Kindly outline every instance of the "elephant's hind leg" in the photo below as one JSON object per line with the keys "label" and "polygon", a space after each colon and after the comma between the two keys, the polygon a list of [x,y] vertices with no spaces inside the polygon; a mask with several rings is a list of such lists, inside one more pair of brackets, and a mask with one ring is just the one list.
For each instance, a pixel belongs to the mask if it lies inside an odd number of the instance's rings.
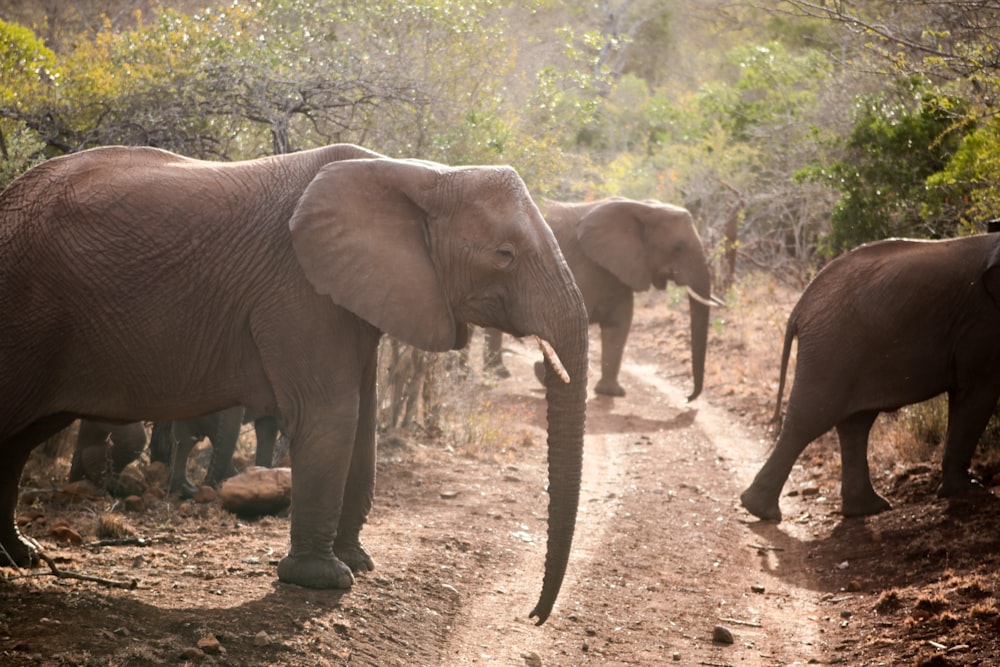
{"label": "elephant's hind leg", "polygon": [[14,453],[0,468],[0,522],[0,565],[33,566],[37,563],[37,546],[21,535],[15,520],[15,511],[18,499],[18,486],[20,476],[31,450],[30,448]]}
{"label": "elephant's hind leg", "polygon": [[618,380],[626,342],[629,334],[633,315],[633,298],[630,294],[628,299],[620,304],[610,316],[600,324],[601,336],[601,376],[594,388],[595,393],[615,397],[625,397],[625,390],[620,384]]}
{"label": "elephant's hind leg", "polygon": [[876,514],[891,508],[890,504],[875,491],[871,483],[870,471],[867,454],[870,429],[879,413],[878,411],[865,411],[852,414],[837,425],[837,429],[841,452],[842,474],[842,513],[846,516],[864,516]]}
{"label": "elephant's hind leg", "polygon": [[33,448],[73,422],[73,416],[56,415],[35,423],[28,428],[0,443],[0,452],[4,453],[0,461],[0,565],[32,566],[37,563],[37,545],[20,534],[15,521],[15,516],[21,474]]}
{"label": "elephant's hind leg", "polygon": [[829,428],[824,421],[810,420],[806,425],[800,425],[792,409],[790,401],[785,420],[777,441],[770,455],[750,485],[740,496],[741,504],[752,514],[763,520],[772,521],[781,521],[782,517],[779,505],[779,496],[796,460],[808,444],[824,433]]}

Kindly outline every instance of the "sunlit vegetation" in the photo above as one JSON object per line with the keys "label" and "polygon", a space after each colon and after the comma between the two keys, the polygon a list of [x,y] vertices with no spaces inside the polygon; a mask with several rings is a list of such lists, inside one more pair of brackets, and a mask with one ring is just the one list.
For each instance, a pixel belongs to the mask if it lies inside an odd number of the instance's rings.
{"label": "sunlit vegetation", "polygon": [[[561,0],[416,0],[412,2],[309,0],[15,2],[0,0],[0,186],[47,157],[108,144],[153,145],[201,158],[232,160],[300,150],[331,142],[353,142],[395,157],[415,157],[453,164],[504,163],[515,165],[535,195],[569,199],[614,195],[665,200],[691,209],[713,260],[721,293],[759,269],[799,287],[829,258],[860,243],[888,236],[944,237],[981,231],[1000,206],[1000,131],[996,118],[1000,90],[999,11],[989,0],[963,2],[886,0],[849,3],[624,0],[578,3]],[[387,410],[393,424],[425,409],[401,404]]]}

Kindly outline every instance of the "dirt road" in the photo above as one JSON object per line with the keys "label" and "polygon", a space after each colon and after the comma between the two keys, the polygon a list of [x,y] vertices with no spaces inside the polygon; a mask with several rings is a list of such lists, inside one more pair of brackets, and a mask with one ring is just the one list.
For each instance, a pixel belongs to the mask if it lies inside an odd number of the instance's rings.
{"label": "dirt road", "polygon": [[[994,498],[959,505],[933,499],[934,464],[881,474],[877,483],[898,508],[872,519],[843,521],[838,511],[836,450],[829,441],[812,446],[797,467],[781,501],[786,520],[779,525],[752,521],[736,500],[762,461],[769,441],[760,423],[771,397],[756,400],[776,378],[748,378],[742,395],[728,384],[734,365],[713,373],[702,396],[688,405],[683,312],[669,312],[661,305],[639,309],[624,371],[625,398],[592,397],[589,403],[583,493],[571,565],[549,622],[537,628],[527,617],[540,591],[546,528],[544,398],[530,371],[538,351],[510,340],[506,357],[514,378],[469,387],[478,408],[469,411],[464,434],[433,438],[393,435],[382,438],[375,510],[363,536],[378,565],[349,591],[313,591],[276,583],[275,565],[288,546],[288,518],[241,521],[212,504],[165,500],[140,513],[127,513],[110,498],[70,505],[40,501],[22,511],[33,520],[26,526],[62,569],[134,583],[133,590],[0,569],[0,665],[118,666],[180,663],[307,666],[614,665],[989,665],[997,653],[1000,612],[996,604],[999,507]],[[59,545],[50,528],[60,519],[92,542],[96,517],[118,516],[126,533],[147,538],[147,546]],[[716,341],[710,355],[745,354],[745,336],[734,342]]]}
{"label": "dirt road", "polygon": [[[790,665],[820,658],[827,644],[820,636],[821,596],[794,552],[773,550],[770,531],[753,531],[749,518],[737,509],[735,498],[752,475],[764,450],[728,415],[701,398],[687,405],[682,387],[686,378],[667,378],[656,365],[628,364],[624,370],[628,396],[620,399],[593,397],[589,403],[583,492],[574,553],[557,614],[542,628],[533,628],[512,614],[511,598],[522,599],[528,609],[538,581],[523,575],[537,565],[539,553],[526,553],[522,563],[495,584],[502,593],[487,591],[464,609],[452,640],[454,651],[441,664],[569,665],[574,664],[661,664],[664,660],[688,664]],[[508,362],[517,377],[525,377],[526,361],[511,353]],[[732,645],[712,639],[717,625],[732,633]],[[515,380],[499,389],[516,393],[529,389]]]}

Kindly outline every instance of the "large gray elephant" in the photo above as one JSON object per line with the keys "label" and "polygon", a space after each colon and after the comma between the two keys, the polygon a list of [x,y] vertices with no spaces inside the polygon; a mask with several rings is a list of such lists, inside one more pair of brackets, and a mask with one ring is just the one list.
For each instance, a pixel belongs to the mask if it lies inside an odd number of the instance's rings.
{"label": "large gray elephant", "polygon": [[749,487],[740,495],[743,506],[759,518],[780,521],[779,494],[798,456],[809,443],[835,426],[839,437],[842,461],[842,513],[847,516],[875,514],[889,508],[889,503],[877,494],[871,483],[867,455],[869,431],[878,414],[948,393],[948,427],[943,454],[940,496],[954,496],[976,488],[968,472],[977,443],[1000,397],[1000,241],[1000,235],[979,235],[939,241],[889,240],[860,246],[829,263],[807,287],[790,315],[785,334],[775,419],[780,417],[781,400],[793,338],[798,337],[797,364],[784,420],[774,449]]}
{"label": "large gray elephant", "polygon": [[16,564],[30,564],[34,550],[13,525],[18,479],[31,449],[78,417],[124,422],[186,418],[237,405],[277,417],[289,436],[293,487],[290,550],[278,565],[279,580],[315,588],[346,588],[354,583],[353,571],[370,570],[374,564],[358,538],[372,503],[375,471],[376,355],[383,332],[424,350],[443,351],[466,345],[469,324],[496,327],[517,336],[536,335],[548,352],[549,535],[542,592],[532,614],[543,623],[555,602],[569,557],[579,495],[586,393],[587,321],[583,300],[555,240],[516,172],[508,167],[455,167],[388,158],[352,145],[335,145],[299,153],[234,163],[209,163],[150,148],[107,147],[49,160],[16,179],[0,196],[0,446],[0,545]]}
{"label": "large gray elephant", "polygon": [[[687,400],[693,400],[702,392],[710,308],[723,303],[711,295],[710,273],[702,243],[689,212],[684,208],[651,200],[638,201],[616,197],[585,203],[542,202],[541,208],[559,243],[586,303],[589,321],[601,327],[601,376],[595,386],[595,393],[612,396],[625,396],[625,389],[617,381],[633,316],[634,294],[651,288],[665,289],[668,281],[687,287],[690,311],[691,357],[694,387]],[[495,331],[488,333],[485,365],[502,376],[507,374],[496,366],[501,352],[499,334]]]}

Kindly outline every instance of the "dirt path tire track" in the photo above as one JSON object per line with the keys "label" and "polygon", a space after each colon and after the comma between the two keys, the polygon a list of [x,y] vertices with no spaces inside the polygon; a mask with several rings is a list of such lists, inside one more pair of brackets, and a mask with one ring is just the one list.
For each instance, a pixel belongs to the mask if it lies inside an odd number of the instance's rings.
{"label": "dirt path tire track", "polygon": [[[737,496],[760,462],[764,448],[705,397],[686,405],[683,393],[654,366],[630,364],[625,367],[630,394],[624,399],[590,398],[581,505],[569,571],[552,618],[537,629],[524,616],[538,590],[545,532],[536,550],[526,553],[489,591],[463,604],[442,657],[442,665],[536,665],[623,664],[788,665],[820,659],[826,648],[817,625],[819,596],[796,546],[806,540],[782,539],[783,551],[753,548],[778,527],[761,528],[738,507]],[[507,358],[515,378],[503,382],[499,391],[530,392],[532,355],[515,353]],[[727,626],[736,637],[733,646],[714,642],[711,635],[716,624]],[[795,531],[793,524],[779,530]]]}

